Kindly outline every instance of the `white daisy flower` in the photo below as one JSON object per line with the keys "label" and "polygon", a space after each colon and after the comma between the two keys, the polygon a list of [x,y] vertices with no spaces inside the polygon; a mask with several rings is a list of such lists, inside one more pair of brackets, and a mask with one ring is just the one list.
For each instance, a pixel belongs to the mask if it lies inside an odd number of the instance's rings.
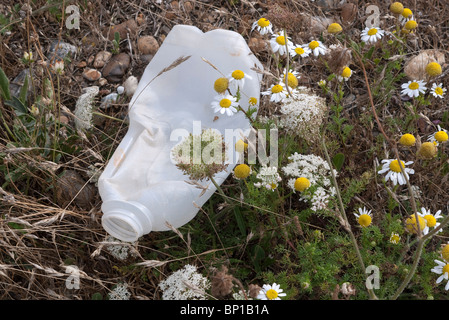
{"label": "white daisy flower", "polygon": [[425,87],[426,83],[422,80],[410,80],[410,81],[401,85],[402,90],[401,93],[403,95],[407,95],[412,98],[414,97],[418,97],[420,93],[425,93],[425,90],[427,90],[426,85]]}
{"label": "white daisy flower", "polygon": [[431,94],[435,97],[439,98],[443,98],[444,95],[447,90],[446,88],[443,88],[442,83],[439,84],[433,83],[431,89]]}
{"label": "white daisy flower", "polygon": [[238,103],[236,102],[236,98],[231,95],[217,95],[214,100],[211,104],[213,109],[214,109],[214,112],[219,112],[222,114],[226,113],[228,116],[232,116],[233,114],[237,112]]}
{"label": "white daisy flower", "polygon": [[385,181],[391,180],[394,185],[398,183],[401,185],[407,184],[404,175],[409,179],[409,174],[414,174],[414,170],[406,167],[408,165],[412,164],[414,161],[405,162],[401,161],[401,164],[404,170],[404,174],[401,171],[399,163],[397,159],[386,159],[382,160],[383,166],[382,164],[382,169],[377,174],[382,174],[388,172],[385,177]]}
{"label": "white daisy flower", "polygon": [[326,54],[327,48],[321,41],[317,40],[312,40],[307,46],[315,56],[324,55]]}
{"label": "white daisy flower", "polygon": [[235,89],[239,88],[242,89],[244,85],[245,81],[245,79],[252,79],[252,77],[246,74],[242,71],[237,69],[228,74],[229,84],[230,86],[234,86]]}
{"label": "white daisy flower", "polygon": [[261,18],[257,21],[256,21],[253,23],[251,31],[252,31],[255,29],[257,29],[261,35],[264,35],[268,33],[273,33],[272,29],[272,25],[270,21],[268,19],[264,18]]}
{"label": "white daisy flower", "polygon": [[[441,210],[438,210],[433,216],[430,211],[431,210],[426,210],[423,206],[420,213],[418,211],[418,215],[422,216],[426,221],[426,226],[423,230],[423,234],[426,235],[429,231],[431,227],[436,228],[441,224],[436,220],[443,217],[441,214]],[[443,232],[442,228],[437,232]]]}
{"label": "white daisy flower", "polygon": [[280,81],[285,85],[286,83],[288,84],[290,88],[296,88],[298,85],[298,79],[300,78],[299,73],[299,72],[293,70],[289,70],[289,71],[286,75],[286,68],[284,68]]}
{"label": "white daisy flower", "polygon": [[348,81],[350,77],[351,77],[353,72],[350,68],[346,66],[343,70],[341,74],[337,76],[338,81]]}
{"label": "white daisy flower", "polygon": [[313,51],[306,45],[307,46],[299,45],[292,45],[292,46],[290,49],[290,54],[292,58],[296,56],[299,56],[300,58],[304,58],[308,56]]}
{"label": "white daisy flower", "polygon": [[413,16],[413,12],[408,8],[404,8],[402,12],[399,17],[400,23],[404,25],[404,24],[410,20],[414,20]]}
{"label": "white daisy flower", "polygon": [[288,94],[284,83],[280,82],[280,83],[275,85],[271,85],[270,89],[260,93],[263,95],[271,95],[270,101],[272,101],[276,103],[284,101]]}
{"label": "white daisy flower", "polygon": [[286,293],[283,293],[283,289],[280,289],[280,285],[273,283],[273,285],[264,284],[257,297],[257,299],[264,300],[281,300],[280,297],[282,297],[286,296]]}
{"label": "white daisy flower", "polygon": [[361,35],[361,40],[366,43],[374,43],[381,39],[383,37],[384,33],[385,32],[381,29],[377,27],[373,27],[373,28],[366,27],[362,32]]}
{"label": "white daisy flower", "polygon": [[401,238],[399,234],[397,233],[392,232],[389,240],[390,242],[390,243],[394,244],[398,244]]}
{"label": "white daisy flower", "polygon": [[372,217],[371,210],[368,211],[365,207],[363,208],[358,208],[359,214],[355,213],[354,214],[356,217],[359,224],[363,227],[367,227],[371,224],[372,220]]}
{"label": "white daisy flower", "polygon": [[[274,34],[270,41],[270,43],[273,53],[277,52],[282,56],[286,54],[289,51],[293,44],[288,36],[286,40],[283,34],[280,33]],[[287,43],[287,48],[286,45],[286,41]],[[287,49],[288,46],[288,51]]]}
{"label": "white daisy flower", "polygon": [[428,138],[428,141],[432,142],[437,146],[441,143],[448,141],[449,136],[448,133],[449,133],[446,129],[442,129],[440,125],[437,126],[437,131]]}
{"label": "white daisy flower", "polygon": [[442,282],[444,280],[448,281],[447,282],[445,286],[445,291],[449,290],[449,264],[445,262],[439,260],[435,260],[433,261],[439,265],[436,266],[432,269],[430,270],[434,273],[442,275],[437,279],[436,283],[438,284]]}

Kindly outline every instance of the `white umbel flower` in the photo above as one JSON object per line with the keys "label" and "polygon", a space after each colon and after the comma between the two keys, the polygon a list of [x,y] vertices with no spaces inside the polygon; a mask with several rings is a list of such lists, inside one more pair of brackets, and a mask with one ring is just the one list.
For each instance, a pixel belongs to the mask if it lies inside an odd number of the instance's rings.
{"label": "white umbel flower", "polygon": [[422,93],[424,94],[427,88],[426,87],[426,82],[422,80],[410,80],[410,81],[401,85],[402,90],[401,93],[403,95],[407,95],[412,98],[417,97]]}
{"label": "white umbel flower", "polygon": [[382,169],[377,174],[382,174],[387,173],[385,177],[385,181],[391,180],[394,185],[398,184],[401,185],[407,184],[404,175],[409,179],[409,174],[414,174],[414,170],[406,167],[408,165],[413,164],[413,160],[405,163],[401,161],[401,164],[404,170],[404,174],[402,172],[397,159],[386,159],[382,160],[383,166],[382,164]]}
{"label": "white umbel flower", "polygon": [[280,289],[280,285],[273,283],[273,284],[274,285],[264,284],[257,297],[257,299],[264,300],[281,300],[280,297],[282,297],[286,296],[286,293],[283,293],[283,289]]}
{"label": "white umbel flower", "polygon": [[447,282],[445,286],[445,291],[449,290],[449,264],[446,262],[445,262],[438,260],[434,260],[434,261],[438,265],[431,269],[432,272],[440,275],[436,281],[437,284],[441,283],[444,280],[448,281]]}
{"label": "white umbel flower", "polygon": [[253,184],[257,187],[259,188],[263,186],[264,187],[269,190],[273,191],[277,188],[278,184],[282,179],[279,174],[278,171],[277,167],[272,167],[262,166],[259,172],[256,177],[258,179],[262,181]]}
{"label": "white umbel flower", "polygon": [[375,27],[371,28],[367,27],[362,31],[361,36],[361,40],[366,43],[371,43],[373,44],[382,38],[384,34],[384,31],[381,29],[377,27]]}
{"label": "white umbel flower", "polygon": [[121,283],[115,286],[115,287],[108,295],[109,300],[129,300],[131,296],[131,294],[128,290],[127,287],[128,287],[126,283],[125,284],[121,284]]}
{"label": "white umbel flower", "polygon": [[175,272],[159,283],[159,288],[163,291],[162,298],[164,300],[206,300],[206,291],[211,287],[210,281],[199,273],[197,271],[196,267],[188,264],[181,269]]}

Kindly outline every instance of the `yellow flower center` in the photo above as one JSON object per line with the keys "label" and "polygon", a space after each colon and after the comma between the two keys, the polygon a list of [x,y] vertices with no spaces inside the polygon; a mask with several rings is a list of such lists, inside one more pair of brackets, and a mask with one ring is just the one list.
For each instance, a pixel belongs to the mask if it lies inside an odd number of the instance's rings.
{"label": "yellow flower center", "polygon": [[[411,233],[417,233],[418,228],[418,224],[417,224],[415,215],[413,214],[409,216],[406,221],[406,229]],[[419,225],[421,232],[426,226],[426,221],[423,217],[419,216],[418,217]]]}
{"label": "yellow flower center", "polygon": [[305,51],[304,50],[302,47],[296,47],[294,50],[296,54],[300,55],[304,54]]}
{"label": "yellow flower center", "polygon": [[278,297],[278,293],[273,289],[269,289],[266,293],[266,297],[270,300],[276,299]]}
{"label": "yellow flower center", "polygon": [[273,190],[277,188],[277,184],[275,183],[271,183],[271,187]]}
{"label": "yellow flower center", "polygon": [[253,97],[250,97],[249,102],[250,105],[254,106],[256,105],[258,101],[257,98]]}
{"label": "yellow flower center", "polygon": [[228,108],[230,107],[232,103],[230,99],[225,98],[221,100],[219,104],[220,104],[220,107],[224,108]]}
{"label": "yellow flower center", "polygon": [[448,138],[448,134],[444,131],[437,131],[439,132],[435,133],[435,139],[439,142],[443,142],[447,141],[449,137]]}
{"label": "yellow flower center", "polygon": [[280,45],[285,45],[285,37],[283,36],[279,36],[276,38],[276,42]]}
{"label": "yellow flower center", "polygon": [[404,26],[405,29],[408,30],[414,30],[417,26],[417,22],[413,20],[409,20]]}
{"label": "yellow flower center", "polygon": [[248,144],[244,142],[244,141],[240,139],[240,140],[237,141],[235,145],[235,149],[236,151],[241,153],[242,152],[246,151],[248,147]]}
{"label": "yellow flower center", "polygon": [[378,30],[376,28],[372,28],[366,33],[370,36],[372,36],[377,34]]}
{"label": "yellow flower center", "polygon": [[245,164],[240,164],[235,167],[234,172],[235,177],[239,179],[244,179],[248,177],[251,171],[249,166]]}
{"label": "yellow flower center", "polygon": [[367,227],[371,224],[372,220],[371,216],[367,214],[363,214],[358,218],[358,222],[361,226],[366,227]]}
{"label": "yellow flower center", "polygon": [[280,85],[274,85],[271,90],[273,94],[274,93],[279,93],[283,91],[283,87]]}
{"label": "yellow flower center", "polygon": [[392,234],[390,238],[390,242],[395,244],[399,243],[400,239],[400,236],[397,234]]}
{"label": "yellow flower center", "polygon": [[429,227],[433,227],[435,226],[437,222],[434,216],[430,214],[426,215],[424,217],[425,221],[426,220],[428,228]]}
{"label": "yellow flower center", "polygon": [[311,183],[310,182],[307,178],[303,177],[299,177],[301,178],[297,178],[294,184],[294,187],[296,191],[302,192],[308,188],[309,188]]}
{"label": "yellow flower center", "polygon": [[414,90],[418,89],[419,88],[419,84],[416,82],[411,82],[408,87],[409,89]]}
{"label": "yellow flower center", "polygon": [[349,67],[345,67],[342,72],[341,76],[345,78],[349,78],[351,76],[352,72],[352,71]]}
{"label": "yellow flower center", "polygon": [[234,71],[233,71],[231,75],[234,79],[239,80],[243,79],[244,77],[244,72],[240,70],[236,70]]}
{"label": "yellow flower center", "polygon": [[404,8],[401,14],[404,18],[408,18],[409,17],[413,14],[411,10],[408,8]]}
{"label": "yellow flower center", "polygon": [[227,90],[229,82],[228,79],[223,77],[216,80],[214,84],[214,88],[216,92],[221,93],[225,92]]}
{"label": "yellow flower center", "polygon": [[[393,160],[392,162],[391,160],[390,167],[389,165],[390,169],[391,170],[398,173],[402,171],[401,170],[398,160]],[[402,162],[401,160],[401,164],[404,169],[405,167],[403,160]]]}
{"label": "yellow flower center", "polygon": [[443,259],[446,259],[444,260],[449,261],[449,244],[448,244],[444,246],[442,250],[442,255]]}
{"label": "yellow flower center", "polygon": [[416,141],[415,137],[411,134],[406,134],[402,135],[399,141],[400,144],[407,146],[412,146],[414,145]]}
{"label": "yellow flower center", "polygon": [[449,264],[447,264],[443,267],[442,271],[443,275],[445,273],[449,273]]}
{"label": "yellow flower center", "polygon": [[334,34],[342,31],[342,28],[340,24],[336,23],[333,23],[329,25],[328,30],[329,33]]}
{"label": "yellow flower center", "polygon": [[268,27],[270,25],[270,21],[268,19],[264,18],[260,18],[257,23],[258,25],[259,26],[263,28]]}
{"label": "yellow flower center", "polygon": [[[287,82],[288,86],[292,88],[295,88],[299,85],[298,80],[294,74],[290,73],[288,73],[287,76]],[[284,79],[282,80],[285,80],[285,76]]]}
{"label": "yellow flower center", "polygon": [[440,64],[436,62],[430,62],[426,67],[426,73],[430,76],[436,76],[441,74],[442,73],[442,69]]}
{"label": "yellow flower center", "polygon": [[317,48],[318,46],[319,48],[319,43],[316,41],[311,41],[309,44],[309,48],[313,50]]}
{"label": "yellow flower center", "polygon": [[436,156],[437,152],[436,143],[428,142],[423,142],[418,152],[418,155],[421,157],[428,159],[430,159]]}
{"label": "yellow flower center", "polygon": [[442,88],[440,87],[436,87],[434,92],[438,95],[441,95],[439,96],[443,95],[444,92]]}
{"label": "yellow flower center", "polygon": [[390,11],[395,14],[401,14],[403,12],[404,8],[402,3],[398,2],[394,2],[390,7]]}

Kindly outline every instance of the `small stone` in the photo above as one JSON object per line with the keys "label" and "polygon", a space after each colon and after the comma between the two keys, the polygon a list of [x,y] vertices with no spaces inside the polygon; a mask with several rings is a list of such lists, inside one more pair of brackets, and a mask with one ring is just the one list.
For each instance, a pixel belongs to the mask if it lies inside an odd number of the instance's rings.
{"label": "small stone", "polygon": [[430,49],[422,51],[416,56],[407,61],[404,66],[404,72],[409,80],[424,80],[427,78],[426,67],[430,62],[436,62],[442,65],[445,63],[445,57],[444,52],[436,49]]}
{"label": "small stone", "polygon": [[183,3],[183,5],[186,12],[187,13],[193,12],[192,11],[194,7],[192,3],[193,2],[187,1]]}
{"label": "small stone", "polygon": [[57,202],[61,207],[65,207],[70,204],[74,204],[81,208],[86,210],[91,208],[94,202],[95,194],[95,188],[93,185],[86,183],[86,181],[77,171],[71,170],[66,170],[56,181],[54,188]]}
{"label": "small stone", "polygon": [[81,61],[77,63],[76,66],[78,68],[85,68],[87,66],[87,62],[85,61]]}
{"label": "small stone", "polygon": [[98,80],[98,84],[101,86],[103,86],[107,84],[108,83],[107,79],[103,78],[101,78]]}
{"label": "small stone", "polygon": [[127,35],[129,34],[131,38],[135,38],[137,34],[138,28],[137,22],[135,20],[131,19],[117,25],[115,25],[105,29],[103,32],[103,36],[107,37],[111,41],[115,39],[115,33],[118,32],[120,37],[120,39],[127,39]]}
{"label": "small stone", "polygon": [[9,86],[11,94],[15,97],[19,97],[20,91],[22,88],[25,82],[26,77],[28,77],[28,88],[27,95],[30,90],[32,90],[32,82],[30,78],[30,69],[28,68],[23,70],[10,82]]}
{"label": "small stone", "polygon": [[120,95],[124,93],[125,89],[123,86],[118,86],[117,89],[117,93]]}
{"label": "small stone", "polygon": [[106,109],[110,107],[111,105],[112,104],[116,102],[118,97],[118,93],[111,93],[106,96],[102,98],[100,106],[101,109]]}
{"label": "small stone", "polygon": [[69,118],[67,116],[63,115],[62,114],[59,118],[59,122],[62,124],[68,125],[69,123]]}
{"label": "small stone", "polygon": [[249,39],[248,44],[249,47],[253,53],[264,51],[267,49],[267,44],[265,40],[259,38],[253,37]]}
{"label": "small stone", "polygon": [[98,70],[94,69],[93,69],[88,68],[84,70],[83,75],[84,78],[89,81],[95,81],[101,78],[101,74]]}
{"label": "small stone", "polygon": [[102,51],[98,52],[94,59],[93,66],[96,68],[101,68],[111,59],[112,55],[112,53],[108,51]]}
{"label": "small stone", "polygon": [[125,82],[123,85],[125,90],[125,94],[129,97],[131,97],[135,92],[138,86],[138,79],[134,76],[130,76]]}
{"label": "small stone", "polygon": [[52,63],[56,60],[63,60],[68,56],[72,57],[72,59],[77,52],[77,48],[75,46],[68,43],[56,40],[51,43],[47,57],[50,61],[50,63]]}
{"label": "small stone", "polygon": [[103,69],[103,74],[106,79],[111,82],[120,82],[122,78],[129,66],[131,58],[127,53],[120,53],[120,54],[113,56]]}
{"label": "small stone", "polygon": [[156,39],[152,36],[143,36],[138,39],[137,46],[139,51],[142,55],[153,54],[153,55],[158,51],[159,47],[159,45]]}

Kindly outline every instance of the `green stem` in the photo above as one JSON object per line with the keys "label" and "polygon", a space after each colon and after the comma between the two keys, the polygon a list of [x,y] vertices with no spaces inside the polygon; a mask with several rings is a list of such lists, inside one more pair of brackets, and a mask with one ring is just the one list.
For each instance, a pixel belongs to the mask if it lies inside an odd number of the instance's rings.
{"label": "green stem", "polygon": [[[333,169],[333,166],[328,153],[327,148],[325,144],[324,133],[322,136],[322,145],[325,155],[325,156],[330,168],[332,179],[336,192],[341,213],[347,225],[350,226],[344,207],[343,201],[342,200],[341,195]],[[366,270],[365,265],[355,237],[350,227],[349,228],[345,228],[349,234],[361,267],[364,274]],[[372,289],[367,288],[369,296],[371,300],[377,300],[377,297]]]}

